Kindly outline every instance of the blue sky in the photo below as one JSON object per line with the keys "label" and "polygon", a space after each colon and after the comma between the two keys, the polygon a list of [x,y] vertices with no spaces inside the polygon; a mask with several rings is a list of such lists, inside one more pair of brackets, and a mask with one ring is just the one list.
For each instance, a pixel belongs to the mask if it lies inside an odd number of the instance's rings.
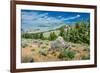
{"label": "blue sky", "polygon": [[21,10],[21,25],[23,30],[26,31],[32,29],[30,30],[35,30],[39,29],[37,30],[42,31],[51,30],[57,28],[63,25],[68,25],[66,24],[70,25],[73,24],[78,21],[84,21],[88,22],[86,21],[90,18],[90,14],[88,13],[84,13],[80,12],[82,13],[76,12],[64,12],[50,11],[46,11],[32,10]]}

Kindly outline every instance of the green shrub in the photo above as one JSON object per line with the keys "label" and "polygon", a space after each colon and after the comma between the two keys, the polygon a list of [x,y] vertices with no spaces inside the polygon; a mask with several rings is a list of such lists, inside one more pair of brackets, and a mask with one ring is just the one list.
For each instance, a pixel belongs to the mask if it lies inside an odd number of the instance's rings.
{"label": "green shrub", "polygon": [[42,49],[45,49],[47,47],[45,46],[41,46]]}
{"label": "green shrub", "polygon": [[68,50],[64,50],[60,53],[59,58],[62,59],[73,59],[75,56],[75,52]]}
{"label": "green shrub", "polygon": [[48,55],[47,54],[46,50],[42,49],[38,52],[42,55],[44,56]]}
{"label": "green shrub", "polygon": [[50,41],[54,40],[58,37],[57,36],[55,33],[56,32],[51,32],[48,38]]}
{"label": "green shrub", "polygon": [[83,55],[81,59],[83,60],[87,60],[91,58],[90,57],[85,55]]}
{"label": "green shrub", "polygon": [[77,43],[83,43],[90,44],[90,28],[89,24],[90,26],[89,22],[87,23],[83,21],[81,22],[76,22],[76,24],[70,27],[71,28],[67,30],[65,35],[63,36],[65,40],[70,42]]}
{"label": "green shrub", "polygon": [[31,51],[35,51],[35,49],[31,49]]}
{"label": "green shrub", "polygon": [[63,26],[59,29],[60,31],[59,36],[60,36],[64,37],[65,33],[65,29],[64,31],[65,26]]}
{"label": "green shrub", "polygon": [[47,43],[44,44],[49,45],[48,41]]}
{"label": "green shrub", "polygon": [[22,42],[21,47],[24,48],[29,45],[26,45],[28,44],[23,43]]}
{"label": "green shrub", "polygon": [[30,56],[25,56],[20,59],[22,59],[21,62],[23,63],[34,62],[33,58]]}

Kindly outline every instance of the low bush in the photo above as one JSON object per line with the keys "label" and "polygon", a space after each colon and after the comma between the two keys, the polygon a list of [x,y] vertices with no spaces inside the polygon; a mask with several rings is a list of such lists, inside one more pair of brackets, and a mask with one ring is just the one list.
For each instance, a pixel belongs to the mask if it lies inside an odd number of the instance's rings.
{"label": "low bush", "polygon": [[85,55],[83,55],[81,59],[83,60],[87,60],[91,58],[90,57]]}
{"label": "low bush", "polygon": [[64,60],[69,59],[73,59],[75,56],[75,52],[68,50],[64,50],[60,53],[59,58],[62,59],[66,59]]}
{"label": "low bush", "polygon": [[34,62],[33,58],[30,56],[26,56],[22,57],[22,58],[21,62],[23,63]]}
{"label": "low bush", "polygon": [[35,51],[35,49],[31,49],[31,51]]}
{"label": "low bush", "polygon": [[24,43],[20,45],[23,47],[21,48],[24,48],[29,45],[26,44]]}
{"label": "low bush", "polygon": [[47,54],[46,50],[42,49],[38,52],[42,55],[44,56],[48,55]]}

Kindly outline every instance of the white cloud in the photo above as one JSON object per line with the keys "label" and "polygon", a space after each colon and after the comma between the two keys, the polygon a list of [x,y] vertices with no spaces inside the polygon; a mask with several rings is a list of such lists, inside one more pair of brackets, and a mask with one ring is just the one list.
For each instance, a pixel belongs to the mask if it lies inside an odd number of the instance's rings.
{"label": "white cloud", "polygon": [[40,14],[35,12],[26,12],[24,13],[23,11],[22,16],[22,22],[24,26],[25,22],[27,24],[32,24],[34,27],[37,23],[38,27],[40,25],[44,25],[55,26],[55,22],[57,24],[64,22],[62,20],[58,19],[55,17],[49,16],[48,13],[44,13]]}
{"label": "white cloud", "polygon": [[75,19],[80,17],[80,15],[76,15],[76,16],[65,18],[60,19],[62,20],[70,20]]}
{"label": "white cloud", "polygon": [[81,15],[77,15],[72,17],[64,18],[62,18],[62,16],[55,17],[51,16],[50,17],[48,13],[44,13],[32,12],[22,12],[22,28],[27,29],[32,28],[36,29],[43,26],[44,28],[42,29],[46,29],[45,30],[49,28],[55,28],[59,26],[61,26],[61,24],[64,24],[64,21],[71,20],[77,18],[81,17],[79,16]]}
{"label": "white cloud", "polygon": [[62,18],[62,16],[58,16],[58,18]]}

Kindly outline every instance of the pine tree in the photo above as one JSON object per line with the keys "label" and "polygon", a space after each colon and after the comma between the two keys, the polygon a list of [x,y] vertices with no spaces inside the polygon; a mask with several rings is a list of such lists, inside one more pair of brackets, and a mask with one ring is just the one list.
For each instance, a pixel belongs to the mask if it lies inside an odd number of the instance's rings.
{"label": "pine tree", "polygon": [[43,33],[40,33],[40,37],[38,38],[43,39]]}
{"label": "pine tree", "polygon": [[65,32],[64,27],[61,27],[60,30],[59,36],[65,37],[64,36]]}
{"label": "pine tree", "polygon": [[55,33],[56,32],[51,32],[49,36],[49,40],[54,40],[58,37],[57,36]]}

